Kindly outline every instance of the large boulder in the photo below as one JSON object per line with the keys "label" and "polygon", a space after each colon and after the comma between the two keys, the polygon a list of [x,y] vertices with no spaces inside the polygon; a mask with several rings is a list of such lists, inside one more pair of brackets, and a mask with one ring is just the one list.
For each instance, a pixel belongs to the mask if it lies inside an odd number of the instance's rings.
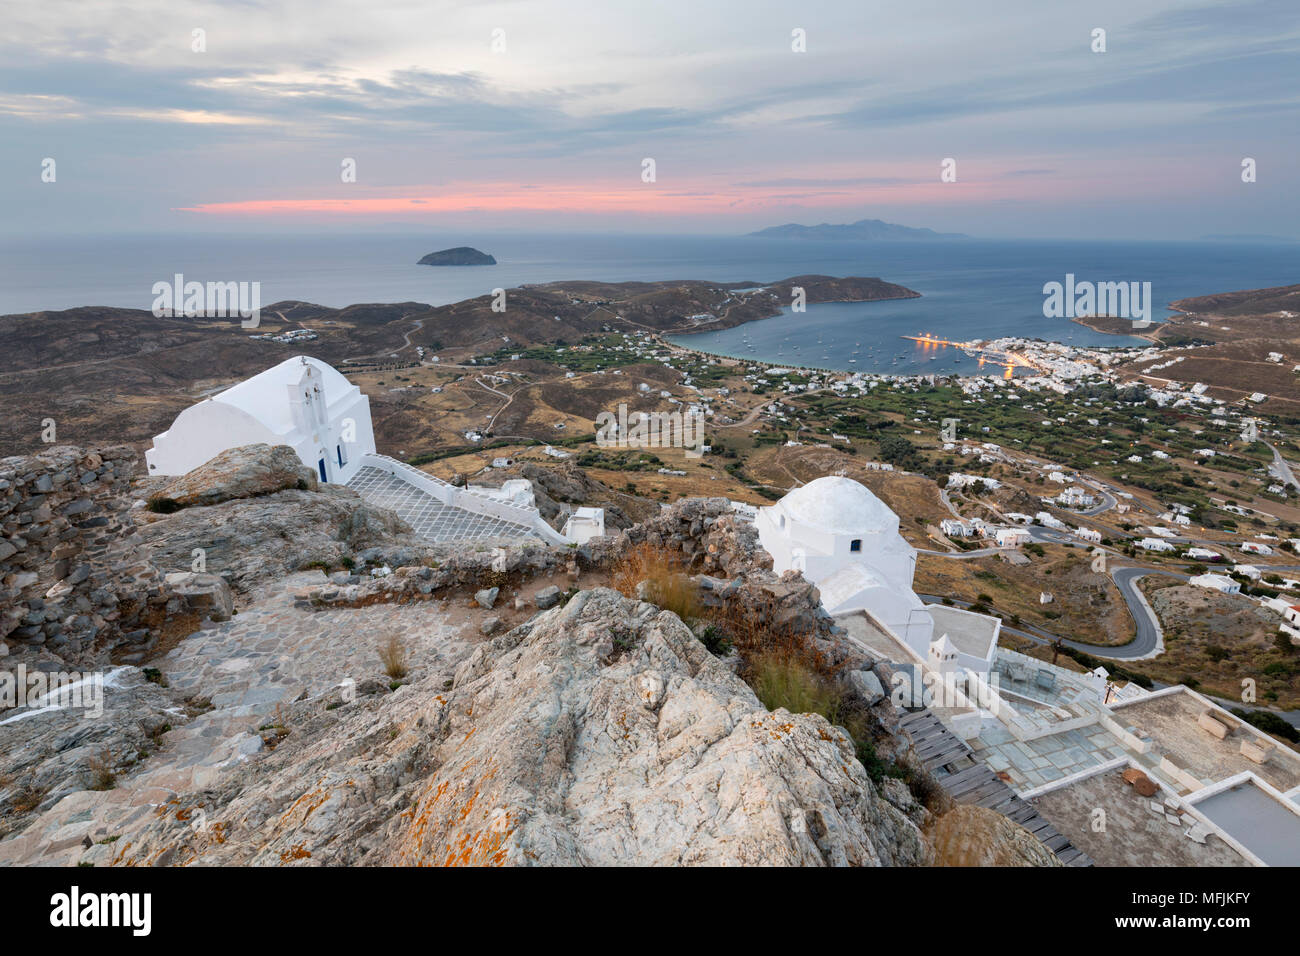
{"label": "large boulder", "polygon": [[213,574],[181,571],[167,574],[166,581],[176,597],[180,599],[186,610],[215,622],[229,621],[234,612],[233,596],[229,584],[220,576]]}
{"label": "large boulder", "polygon": [[168,483],[149,500],[157,510],[195,506],[211,506],[228,500],[257,497],[292,488],[314,490],[318,484],[315,472],[303,465],[294,450],[284,445],[253,444],[226,450],[188,473]]}
{"label": "large boulder", "polygon": [[439,767],[424,789],[404,839],[388,853],[388,863],[499,863],[523,865],[875,865],[927,863],[927,850],[915,825],[878,796],[846,735],[819,716],[766,710],[743,682],[698,642],[678,617],[603,589],[581,592],[566,605],[478,649],[459,669],[448,699],[431,701],[423,719],[441,742]]}
{"label": "large boulder", "polygon": [[354,558],[374,547],[420,556],[427,547],[395,513],[366,503],[353,489],[336,485],[323,485],[315,492],[291,489],[252,498],[234,499],[203,508],[188,508],[169,515],[153,515],[141,526],[135,547],[168,573],[191,569],[196,550],[202,550],[207,572],[223,576],[239,594],[274,584],[290,572],[311,567],[338,569],[347,558]]}

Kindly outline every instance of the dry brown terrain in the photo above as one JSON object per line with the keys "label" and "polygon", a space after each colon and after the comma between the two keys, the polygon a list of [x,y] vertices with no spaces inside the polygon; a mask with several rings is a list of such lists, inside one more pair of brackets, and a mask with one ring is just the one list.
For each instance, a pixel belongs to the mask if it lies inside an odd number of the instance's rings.
{"label": "dry brown terrain", "polygon": [[[1220,293],[1175,301],[1170,305],[1180,313],[1154,331],[1155,340],[1171,344],[1190,339],[1215,343],[1206,347],[1171,351],[1161,357],[1160,363],[1181,355],[1185,359],[1172,369],[1156,371],[1149,381],[1157,385],[1169,375],[1184,383],[1199,382],[1212,386],[1210,394],[1228,401],[1236,401],[1260,391],[1270,398],[1259,406],[1263,412],[1294,416],[1300,413],[1300,378],[1290,370],[1300,359],[1300,285]],[[1267,355],[1278,351],[1285,357],[1281,363],[1267,362]],[[1139,377],[1146,363],[1136,363],[1127,370]]]}
{"label": "dry brown terrain", "polygon": [[1228,699],[1241,699],[1243,678],[1255,680],[1260,703],[1275,703],[1287,709],[1300,705],[1300,646],[1290,651],[1280,650],[1275,642],[1280,616],[1242,595],[1228,595],[1202,588],[1147,577],[1141,584],[1164,629],[1166,653],[1155,659],[1141,662],[1137,667],[1157,680],[1173,683],[1198,683],[1200,689]]}
{"label": "dry brown terrain", "polygon": [[[1092,571],[1090,559],[1084,550],[1050,545],[1042,558],[1031,554],[1027,565],[1011,565],[996,556],[968,559],[955,559],[923,554],[918,559],[915,590],[920,593],[973,602],[982,594],[991,598],[991,608],[1014,627],[1013,615],[1023,622],[1078,641],[1103,645],[1121,645],[1133,639],[1135,627],[1120,594],[1109,577]],[[1039,595],[1045,591],[1054,597],[1050,604],[1039,604]]]}
{"label": "dry brown terrain", "polygon": [[[697,327],[687,316],[710,309],[721,318],[711,327],[724,327],[774,315],[789,301],[791,286],[804,286],[809,302],[911,297],[918,293],[875,278],[801,276],[775,283],[760,293],[733,293],[730,286],[698,281],[624,284],[557,283],[506,290],[506,312],[493,312],[491,295],[435,308],[422,303],[368,304],[334,309],[299,301],[283,301],[263,308],[257,330],[242,330],[238,319],[159,318],[146,311],[101,307],[0,316],[0,336],[6,363],[0,371],[0,446],[11,454],[35,451],[42,443],[43,420],[54,419],[59,441],[89,444],[145,442],[164,429],[185,406],[298,353],[320,358],[366,384],[382,379],[389,389],[401,374],[383,366],[417,366],[417,346],[440,353],[445,364],[455,364],[478,351],[578,339],[605,329],[679,331]],[[379,438],[430,448],[417,442],[429,422],[416,396],[392,391],[372,397]],[[311,328],[320,338],[296,344],[254,340],[252,334]],[[536,402],[524,395],[520,418],[508,413],[505,424],[515,428]],[[554,384],[550,400],[568,397],[568,385]],[[494,413],[490,392],[471,403]],[[359,370],[370,367],[390,373],[365,378]],[[607,398],[593,394],[587,407]]]}

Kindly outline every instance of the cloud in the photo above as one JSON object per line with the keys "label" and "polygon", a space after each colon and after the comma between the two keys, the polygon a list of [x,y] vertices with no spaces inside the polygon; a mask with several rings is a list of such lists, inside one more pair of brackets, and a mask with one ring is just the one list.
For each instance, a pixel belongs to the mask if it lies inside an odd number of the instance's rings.
{"label": "cloud", "polygon": [[[663,0],[649,8],[556,0],[527,3],[371,1],[363,10],[341,0],[176,4],[144,0],[93,5],[49,0],[11,11],[0,47],[0,159],[18,168],[54,151],[85,174],[60,183],[61,197],[83,189],[125,222],[175,223],[174,209],[336,199],[338,158],[359,157],[363,184],[420,206],[448,202],[441,190],[456,182],[481,204],[480,186],[519,184],[509,194],[550,193],[579,204],[596,195],[622,208],[646,155],[657,159],[662,190],[682,209],[690,196],[707,216],[711,195],[731,210],[758,201],[820,208],[897,196],[928,202],[940,157],[961,157],[962,186],[944,197],[953,204],[987,200],[1037,202],[1051,189],[1061,201],[1084,201],[1100,185],[1116,197],[1134,182],[1160,182],[1171,203],[1204,195],[1204,178],[1167,175],[1173,157],[1184,168],[1220,168],[1223,144],[1249,144],[1253,154],[1293,155],[1300,94],[1294,82],[1300,35],[1292,0],[1246,0],[1187,6],[1180,0],[1095,0],[1086,13],[1038,0],[1003,0],[996,15],[975,4],[870,9],[848,0],[791,9],[775,0]],[[0,182],[0,203],[50,209],[50,221],[76,224],[76,202],[63,208],[21,175]],[[1095,22],[1107,25],[1109,53],[1091,54],[1088,33]],[[795,16],[808,33],[808,53],[792,53],[788,36]],[[1278,219],[1300,213],[1294,191],[1263,213]],[[493,54],[489,34],[505,29],[509,52]],[[207,29],[206,52],[190,50],[191,29]]]}

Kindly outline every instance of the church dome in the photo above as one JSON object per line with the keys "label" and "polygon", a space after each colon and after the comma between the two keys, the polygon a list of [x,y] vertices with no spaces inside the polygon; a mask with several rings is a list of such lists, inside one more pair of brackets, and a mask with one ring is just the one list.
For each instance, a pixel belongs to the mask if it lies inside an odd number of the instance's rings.
{"label": "church dome", "polygon": [[842,476],[825,476],[799,487],[782,498],[780,504],[791,519],[808,527],[835,534],[851,534],[897,532],[899,524],[898,516],[867,488],[857,481]]}

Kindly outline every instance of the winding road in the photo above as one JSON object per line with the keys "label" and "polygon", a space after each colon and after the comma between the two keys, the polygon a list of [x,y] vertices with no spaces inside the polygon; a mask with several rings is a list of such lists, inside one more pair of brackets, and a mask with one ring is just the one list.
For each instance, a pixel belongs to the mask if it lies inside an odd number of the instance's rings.
{"label": "winding road", "polygon": [[1273,462],[1269,469],[1270,474],[1280,480],[1287,485],[1300,489],[1300,482],[1296,478],[1290,465],[1285,460],[1277,448],[1268,441],[1263,442],[1272,452],[1274,457]]}
{"label": "winding road", "polygon": [[[1138,581],[1148,574],[1158,574],[1186,580],[1186,575],[1135,567],[1113,568],[1112,576],[1124,599],[1136,625],[1136,637],[1123,646],[1108,646],[1092,644],[1063,638],[1035,625],[1026,624],[1016,627],[1004,624],[1002,630],[1040,644],[1051,645],[1059,639],[1062,645],[1101,659],[1131,661],[1154,656],[1162,650],[1161,630],[1158,622],[1136,586]],[[940,603],[944,600],[941,596],[920,594],[922,599],[932,603]],[[949,598],[951,604],[968,609],[971,603]]]}
{"label": "winding road", "polygon": [[[1188,581],[1188,575],[1171,571],[1129,566],[1109,567],[1109,573],[1124,600],[1135,625],[1135,638],[1121,646],[1096,645],[1064,638],[1030,624],[1018,629],[1003,625],[1005,630],[1041,644],[1053,644],[1059,639],[1063,645],[1099,658],[1121,661],[1139,660],[1155,656],[1163,651],[1162,632],[1157,618],[1136,585],[1146,575],[1161,575],[1181,581]],[[956,553],[917,549],[921,553],[960,560],[992,556],[1004,550],[994,547]],[[1031,524],[1027,529],[1034,541],[1058,543],[1070,540],[1070,535]],[[941,596],[919,595],[928,601],[941,602]],[[954,601],[957,605],[968,607],[970,603]]]}

